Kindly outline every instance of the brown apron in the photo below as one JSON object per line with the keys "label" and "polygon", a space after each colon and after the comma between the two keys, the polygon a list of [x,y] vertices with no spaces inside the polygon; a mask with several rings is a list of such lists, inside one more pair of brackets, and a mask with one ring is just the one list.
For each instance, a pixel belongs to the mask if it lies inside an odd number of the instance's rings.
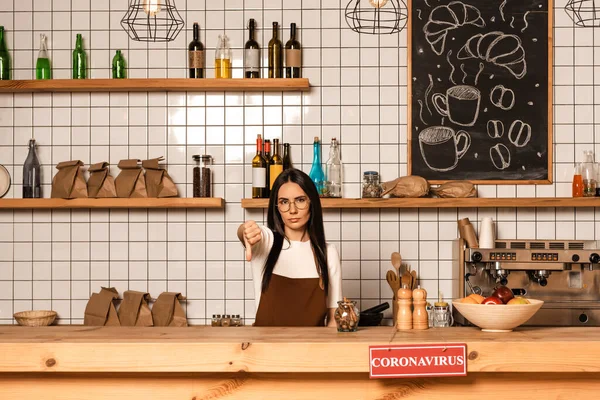
{"label": "brown apron", "polygon": [[325,293],[320,284],[320,278],[290,278],[273,274],[268,289],[261,295],[254,326],[324,326],[327,310]]}

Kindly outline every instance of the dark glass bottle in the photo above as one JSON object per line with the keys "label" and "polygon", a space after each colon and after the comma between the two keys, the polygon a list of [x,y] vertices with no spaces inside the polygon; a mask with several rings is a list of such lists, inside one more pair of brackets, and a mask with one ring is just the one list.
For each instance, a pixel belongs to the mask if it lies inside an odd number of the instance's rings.
{"label": "dark glass bottle", "polygon": [[291,22],[290,31],[290,39],[286,43],[285,48],[286,70],[286,78],[301,78],[301,47],[300,43],[296,38],[296,24]]}
{"label": "dark glass bottle", "polygon": [[7,49],[4,36],[4,26],[0,26],[0,80],[10,80],[10,56]]}
{"label": "dark glass bottle", "polygon": [[73,72],[72,79],[87,79],[87,56],[83,47],[83,40],[81,34],[76,34],[76,44],[75,49],[73,52],[73,62],[72,69],[73,67]]}
{"label": "dark glass bottle", "polygon": [[126,63],[123,55],[120,50],[116,50],[116,53],[112,61],[112,77],[115,79],[126,79]]}
{"label": "dark glass bottle", "polygon": [[41,198],[41,190],[40,167],[39,159],[38,159],[35,147],[36,143],[34,139],[30,139],[29,144],[29,152],[23,167],[23,198]]}
{"label": "dark glass bottle", "polygon": [[283,146],[284,150],[283,151],[283,169],[284,171],[288,169],[293,168],[291,160],[290,151],[290,144],[288,143],[284,143]]}
{"label": "dark glass bottle", "polygon": [[273,22],[273,36],[268,45],[268,78],[283,78],[283,52],[282,54],[283,47],[282,43],[279,39],[278,30],[278,22]]}
{"label": "dark glass bottle", "polygon": [[189,71],[189,78],[204,78],[205,55],[205,51],[204,46],[200,40],[200,31],[198,23],[193,23],[193,39],[190,43],[188,47]]}
{"label": "dark glass bottle", "polygon": [[256,154],[252,161],[252,198],[264,198],[268,196],[266,196],[267,184],[267,162],[263,154],[263,143],[261,135],[258,135],[256,142]]}
{"label": "dark glass bottle", "polygon": [[249,19],[249,38],[245,45],[244,60],[245,74],[245,78],[260,78],[260,47],[258,43],[255,39],[255,30],[256,24],[254,19]]}
{"label": "dark glass bottle", "polygon": [[267,184],[266,193],[265,197],[268,198],[270,195],[270,181],[271,179],[270,174],[271,166],[273,162],[271,151],[271,142],[269,139],[265,139],[264,142],[264,157],[267,163],[266,180]]}

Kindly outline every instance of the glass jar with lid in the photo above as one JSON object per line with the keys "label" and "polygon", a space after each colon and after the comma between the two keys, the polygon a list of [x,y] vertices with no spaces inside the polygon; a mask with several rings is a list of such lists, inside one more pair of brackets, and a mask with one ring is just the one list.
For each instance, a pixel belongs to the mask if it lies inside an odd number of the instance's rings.
{"label": "glass jar with lid", "polygon": [[334,314],[334,318],[336,322],[338,332],[353,332],[357,331],[359,321],[360,313],[356,305],[356,301],[349,300],[348,298],[344,297],[342,301],[338,301],[338,306]]}
{"label": "glass jar with lid", "polygon": [[435,303],[434,302],[433,320],[433,324],[435,328],[446,327],[451,327],[454,323],[452,313],[450,307],[447,302],[440,301]]}
{"label": "glass jar with lid", "polygon": [[212,197],[211,182],[211,171],[212,157],[209,155],[194,155],[193,159],[196,163],[193,172],[193,197]]}
{"label": "glass jar with lid", "polygon": [[363,173],[362,196],[364,198],[382,198],[382,187],[380,183],[380,177],[378,172],[374,171],[366,171]]}

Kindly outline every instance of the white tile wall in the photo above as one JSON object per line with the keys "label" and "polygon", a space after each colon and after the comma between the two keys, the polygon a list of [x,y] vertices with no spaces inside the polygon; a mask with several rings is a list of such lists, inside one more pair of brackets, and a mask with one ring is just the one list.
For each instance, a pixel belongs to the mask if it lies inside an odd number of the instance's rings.
{"label": "white tile wall", "polygon": [[[306,93],[234,93],[28,94],[0,95],[0,162],[9,169],[14,183],[7,197],[19,197],[27,141],[32,135],[38,142],[43,171],[44,196],[48,197],[55,164],[62,160],[81,159],[86,163],[110,161],[112,174],[117,175],[116,163],[123,158],[167,157],[169,171],[183,196],[191,196],[192,154],[207,153],[214,157],[214,193],[228,201],[225,210],[0,211],[0,323],[12,323],[12,312],[34,308],[57,309],[61,323],[81,323],[88,296],[102,286],[148,291],[155,297],[164,290],[181,291],[188,299],[184,306],[191,323],[204,324],[215,313],[242,314],[251,323],[255,314],[250,270],[234,232],[244,219],[264,220],[263,210],[241,210],[240,199],[250,195],[250,165],[257,133],[291,143],[294,165],[308,171],[312,158],[312,138],[317,135],[327,144],[333,136],[340,138],[345,166],[345,197],[359,197],[362,170],[376,169],[386,181],[406,173],[406,125],[407,105],[406,32],[390,36],[359,35],[347,28],[343,15],[347,0],[176,0],[187,27],[172,44],[149,44],[130,41],[119,25],[127,0],[5,0],[0,2],[0,24],[5,26],[16,79],[32,79],[40,33],[47,34],[54,78],[69,78],[75,33],[82,33],[89,58],[91,79],[110,77],[110,61],[116,49],[121,49],[128,61],[130,77],[186,77],[186,49],[193,21],[199,21],[210,61],[219,34],[226,32],[233,42],[234,77],[241,77],[245,21],[252,17],[259,22],[259,40],[264,46],[271,37],[271,22],[277,20],[283,25],[283,41],[289,37],[289,22],[297,22],[303,47],[304,76],[310,78],[313,89]],[[364,308],[389,300],[390,291],[384,278],[392,251],[400,251],[431,295],[451,293],[451,240],[456,237],[455,219],[468,217],[475,222],[488,215],[496,219],[499,238],[595,239],[600,226],[594,210],[554,209],[484,209],[445,210],[328,210],[325,214],[327,239],[337,245],[342,258],[345,296],[360,300]],[[597,91],[595,29],[575,29],[563,10],[566,0],[556,0],[555,26],[555,184],[546,186],[521,186],[479,187],[482,197],[569,196],[573,161],[580,161],[583,149],[600,150],[595,119]],[[208,61],[207,77],[215,75]]]}

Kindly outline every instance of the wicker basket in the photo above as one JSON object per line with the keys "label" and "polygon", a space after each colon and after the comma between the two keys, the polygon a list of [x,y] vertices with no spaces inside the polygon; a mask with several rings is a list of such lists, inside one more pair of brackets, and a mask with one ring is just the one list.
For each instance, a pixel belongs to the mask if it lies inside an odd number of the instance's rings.
{"label": "wicker basket", "polygon": [[13,314],[15,318],[19,325],[24,326],[36,327],[41,326],[46,326],[51,325],[54,321],[57,315],[56,311],[40,310],[34,310],[30,311],[24,311]]}

